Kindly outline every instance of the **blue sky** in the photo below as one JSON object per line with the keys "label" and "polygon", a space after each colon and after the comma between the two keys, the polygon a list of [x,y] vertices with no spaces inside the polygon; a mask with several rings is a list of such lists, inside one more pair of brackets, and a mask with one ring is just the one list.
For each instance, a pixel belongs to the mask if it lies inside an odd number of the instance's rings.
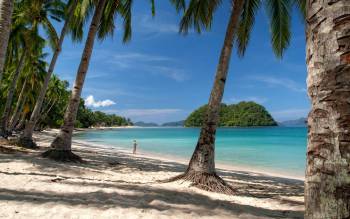
{"label": "blue sky", "polygon": [[[185,119],[190,112],[207,102],[212,84],[224,36],[229,14],[230,6],[226,2],[216,13],[211,31],[200,35],[192,32],[185,36],[178,34],[178,25],[180,17],[166,0],[156,1],[156,16],[152,19],[148,0],[134,1],[133,14],[133,36],[131,42],[125,45],[121,41],[122,32],[120,22],[117,17],[117,30],[112,37],[102,42],[96,42],[83,92],[83,99],[87,98],[90,108],[129,117],[134,121],[156,122],[160,123]],[[262,7],[257,16],[254,28],[249,46],[243,59],[238,58],[235,51],[232,57],[224,98],[224,103],[235,103],[245,100],[252,100],[262,104],[269,110],[275,119],[279,121],[298,118],[307,115],[310,106],[306,91],[305,39],[304,32],[304,26],[299,15],[294,12],[292,23],[292,31],[293,35],[290,47],[281,61],[275,57],[271,49],[268,20]],[[83,48],[83,43],[74,45],[67,36],[55,72],[62,78],[73,84]]]}

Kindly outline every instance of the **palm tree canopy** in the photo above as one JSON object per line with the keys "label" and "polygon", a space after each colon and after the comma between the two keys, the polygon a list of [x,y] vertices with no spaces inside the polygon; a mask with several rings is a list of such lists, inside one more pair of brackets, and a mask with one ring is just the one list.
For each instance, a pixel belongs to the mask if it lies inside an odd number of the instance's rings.
{"label": "palm tree canopy", "polygon": [[[243,57],[250,39],[250,34],[255,21],[256,13],[263,3],[268,16],[271,35],[271,45],[276,56],[280,58],[285,50],[289,45],[291,32],[290,33],[291,26],[290,21],[293,8],[295,5],[300,11],[304,18],[305,16],[305,10],[306,0],[245,0],[241,14],[236,36],[235,37],[237,44],[238,51],[239,56]],[[221,4],[223,0],[191,0],[186,8],[186,9],[180,23],[180,32],[186,34],[192,28],[200,34],[203,30],[210,30],[212,24],[213,16],[215,12]],[[180,4],[183,0],[174,0],[175,4]],[[234,0],[231,2],[234,4]]]}
{"label": "palm tree canopy", "polygon": [[[100,22],[97,35],[99,40],[103,40],[107,37],[112,36],[116,28],[115,21],[119,15],[123,21],[123,43],[130,41],[132,34],[132,30],[131,26],[132,22],[132,17],[131,13],[134,0],[121,0],[117,1],[113,0],[108,0],[105,7],[103,15]],[[98,1],[90,0],[81,0],[78,4],[74,13],[74,17],[70,25],[70,33],[74,41],[80,41],[83,37],[83,28],[86,23],[91,17]],[[151,12],[154,17],[155,14],[155,0],[149,0],[151,5]],[[181,8],[181,4],[177,7]]]}
{"label": "palm tree canopy", "polygon": [[45,36],[48,40],[49,44],[52,49],[56,49],[58,40],[58,36],[56,31],[53,25],[52,20],[60,22],[64,17],[64,12],[66,5],[60,0],[25,0],[21,1],[17,1],[14,8],[13,17],[14,25],[23,25],[32,31],[39,36],[39,27],[45,32]]}

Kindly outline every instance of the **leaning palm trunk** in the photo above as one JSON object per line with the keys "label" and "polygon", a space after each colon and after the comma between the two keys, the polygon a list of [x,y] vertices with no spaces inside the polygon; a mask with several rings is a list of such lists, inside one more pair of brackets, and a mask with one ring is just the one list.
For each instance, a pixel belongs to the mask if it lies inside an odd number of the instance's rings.
{"label": "leaning palm trunk", "polygon": [[13,132],[18,124],[20,123],[20,117],[26,102],[27,98],[27,96],[24,96],[23,100],[18,111],[17,112],[14,116],[13,118],[12,116],[11,122],[9,126],[10,127],[10,131]]}
{"label": "leaning palm trunk", "polygon": [[13,4],[14,0],[0,0],[0,82],[1,82],[3,74],[5,60],[8,42],[9,40],[10,31],[11,27],[11,20],[13,8]]}
{"label": "leaning palm trunk", "polygon": [[[38,124],[40,124],[40,122],[45,120],[45,119],[48,115],[51,110],[55,105],[56,103],[60,98],[57,99],[53,101],[52,102],[46,111],[42,111],[39,118],[38,117],[38,121],[36,126],[37,128]],[[40,128],[38,129],[41,129],[41,127],[39,126]]]}
{"label": "leaning palm trunk", "polygon": [[106,0],[99,0],[98,4],[95,10],[94,15],[91,22],[87,38],[79,67],[68,106],[65,113],[64,119],[64,123],[58,135],[54,140],[51,145],[54,149],[48,151],[43,154],[44,157],[48,157],[55,160],[60,161],[79,161],[82,159],[71,152],[71,147],[72,135],[76,118],[82,90],[84,82],[87,72],[93,48],[96,35],[100,21],[101,20],[106,2]]}
{"label": "leaning palm trunk", "polygon": [[14,74],[10,87],[9,87],[6,101],[3,114],[2,115],[0,125],[0,135],[6,138],[8,137],[8,133],[9,134],[7,129],[9,117],[10,116],[12,101],[13,103],[13,98],[16,87],[17,81],[22,70],[24,65],[25,55],[26,57],[26,53],[24,50],[20,58],[20,60],[14,73]]}
{"label": "leaning palm trunk", "polygon": [[13,112],[13,115],[7,127],[8,127],[8,131],[11,133],[12,132],[15,125],[18,122],[22,108],[23,104],[24,106],[25,98],[25,93],[27,82],[26,78],[22,86],[22,88],[17,101],[15,108]]}
{"label": "leaning palm trunk", "polygon": [[307,5],[308,9],[307,16],[307,56],[308,76],[307,81],[308,93],[311,99],[312,107],[308,117],[308,132],[307,163],[305,185],[305,218],[350,218],[350,103],[350,0],[340,0],[336,1],[328,0],[309,0]]}
{"label": "leaning palm trunk", "polygon": [[230,60],[232,52],[234,38],[237,26],[243,5],[244,0],[236,0],[234,3],[229,22],[227,27],[226,34],[217,69],[214,84],[211,93],[207,110],[204,121],[196,147],[189,164],[188,168],[185,173],[171,180],[181,179],[185,179],[193,182],[194,185],[198,187],[209,191],[220,192],[231,194],[233,193],[233,189],[228,185],[216,174],[215,165],[215,140],[216,130],[219,118],[219,111],[224,92],[225,84],[228,72]]}
{"label": "leaning palm trunk", "polygon": [[[18,123],[17,125],[16,123],[15,130],[21,130],[25,127],[24,126],[28,112],[26,111],[22,111],[21,117]],[[24,104],[25,106],[25,101]]]}
{"label": "leaning palm trunk", "polygon": [[66,34],[68,30],[69,23],[73,16],[75,9],[77,5],[77,0],[71,4],[69,9],[68,12],[67,18],[62,29],[58,44],[51,61],[49,67],[48,71],[45,77],[43,85],[41,89],[35,105],[34,109],[28,122],[26,123],[25,128],[23,133],[20,137],[18,141],[19,144],[24,147],[34,148],[37,147],[37,146],[33,140],[32,137],[36,123],[37,123],[45,96],[49,83],[51,77],[56,63],[59,55],[61,51],[63,42]]}

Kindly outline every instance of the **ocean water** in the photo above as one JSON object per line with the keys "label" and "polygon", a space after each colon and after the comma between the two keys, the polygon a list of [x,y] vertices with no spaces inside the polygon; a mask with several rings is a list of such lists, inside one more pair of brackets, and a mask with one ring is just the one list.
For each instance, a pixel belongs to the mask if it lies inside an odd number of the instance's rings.
{"label": "ocean water", "polygon": [[[234,168],[241,167],[245,167],[262,171],[278,173],[285,175],[300,177],[304,176],[306,153],[307,129],[303,127],[262,127],[260,128],[222,128],[218,129],[216,140],[216,163],[223,164]],[[189,160],[195,147],[200,131],[198,128],[132,128],[130,129],[120,129],[97,131],[90,131],[79,133],[74,136],[74,140],[81,140],[94,143],[128,150],[132,151],[132,141],[135,139],[138,143],[138,150],[143,152],[166,156],[171,156],[178,158]]]}

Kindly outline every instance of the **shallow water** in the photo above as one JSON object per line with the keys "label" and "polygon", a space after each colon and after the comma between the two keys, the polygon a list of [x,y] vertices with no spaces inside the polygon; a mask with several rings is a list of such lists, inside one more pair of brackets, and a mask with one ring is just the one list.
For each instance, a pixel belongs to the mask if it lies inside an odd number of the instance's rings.
{"label": "shallow water", "polygon": [[[267,172],[271,172],[300,177],[304,176],[305,162],[307,129],[303,127],[264,127],[260,128],[222,128],[218,129],[216,141],[216,162],[234,167],[240,166]],[[199,129],[195,128],[133,128],[129,129],[119,129],[99,131],[88,131],[74,135],[74,140],[81,140],[128,150],[132,151],[132,142],[135,138],[138,143],[138,150],[164,156],[171,156],[184,159],[189,160],[194,149],[199,133]]]}

